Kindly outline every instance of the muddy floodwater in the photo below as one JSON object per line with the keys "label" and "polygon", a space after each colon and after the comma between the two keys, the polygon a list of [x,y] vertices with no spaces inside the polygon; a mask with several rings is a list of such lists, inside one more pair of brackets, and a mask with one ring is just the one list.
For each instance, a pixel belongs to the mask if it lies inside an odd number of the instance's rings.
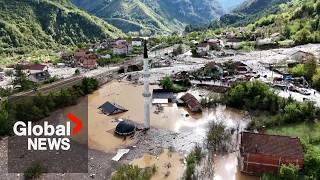
{"label": "muddy floodwater", "polygon": [[[88,110],[89,114],[88,123],[89,146],[90,148],[106,152],[115,152],[119,148],[127,147],[133,145],[134,140],[130,138],[125,139],[114,136],[113,132],[117,124],[116,119],[128,119],[143,124],[143,86],[139,85],[134,85],[126,81],[120,82],[116,81],[112,81],[93,93],[88,98]],[[169,140],[173,142],[176,151],[186,154],[198,143],[202,143],[205,139],[208,125],[211,121],[223,121],[228,128],[242,129],[246,127],[249,121],[243,112],[221,106],[210,109],[205,109],[201,114],[195,114],[191,113],[185,108],[179,107],[175,104],[163,105],[163,111],[159,113],[153,113],[157,110],[155,106],[151,106],[151,124],[152,128],[165,129],[169,131],[181,135]],[[170,158],[166,151],[157,158],[154,156],[146,154],[142,157],[135,160],[131,163],[144,167],[154,164],[161,166],[160,171],[161,173],[155,176],[154,179],[161,179],[166,170],[163,166],[167,161],[171,163],[172,167],[170,172],[169,179],[176,179],[183,175],[183,162],[179,161],[185,157],[174,153]],[[235,154],[221,157],[217,156],[215,169],[216,179],[243,179],[241,174],[237,172],[237,163]],[[98,108],[107,101],[117,104],[127,109],[127,112],[112,116],[103,115]],[[199,99],[208,92],[195,89],[188,91]],[[71,111],[82,111],[77,109],[77,106],[73,106]],[[151,86],[151,91],[159,86]],[[178,97],[182,95],[178,93]]]}
{"label": "muddy floodwater", "polygon": [[183,165],[182,167],[183,158],[184,157],[179,154],[174,152],[171,152],[167,149],[157,157],[149,154],[145,154],[143,157],[132,161],[130,164],[134,165],[138,165],[141,168],[152,167],[154,164],[157,168],[157,171],[155,175],[151,178],[153,179],[151,180],[175,179],[174,180],[182,177],[183,171]]}

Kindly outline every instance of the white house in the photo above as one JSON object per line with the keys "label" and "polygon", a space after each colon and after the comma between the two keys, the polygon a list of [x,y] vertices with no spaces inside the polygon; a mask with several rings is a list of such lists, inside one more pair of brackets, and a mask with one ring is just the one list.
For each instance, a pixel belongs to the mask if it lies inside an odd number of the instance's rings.
{"label": "white house", "polygon": [[143,39],[139,38],[133,38],[132,41],[132,46],[142,46],[143,42]]}
{"label": "white house", "polygon": [[207,53],[210,49],[210,47],[208,43],[200,43],[197,47],[197,52],[199,55],[203,55]]}
{"label": "white house", "polygon": [[132,47],[128,45],[117,45],[115,46],[114,46],[112,50],[113,50],[113,54],[116,55],[125,55],[129,54],[132,50]]}
{"label": "white house", "polygon": [[38,82],[46,80],[50,77],[49,71],[48,73],[49,67],[47,65],[39,64],[31,64],[29,65],[25,65],[24,68],[25,72],[27,73],[28,79],[34,82]]}

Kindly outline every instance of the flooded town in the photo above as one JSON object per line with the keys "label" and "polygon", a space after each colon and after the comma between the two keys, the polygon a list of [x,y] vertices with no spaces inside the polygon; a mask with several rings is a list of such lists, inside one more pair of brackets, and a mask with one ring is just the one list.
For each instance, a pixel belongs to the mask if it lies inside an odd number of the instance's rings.
{"label": "flooded town", "polygon": [[[61,53],[62,63],[22,64],[22,70],[28,73],[28,78],[35,78],[34,82],[43,82],[53,77],[58,78],[51,84],[28,91],[20,92],[20,96],[50,93],[53,86],[60,87],[59,81],[69,81],[62,83],[62,87],[74,86],[75,78],[98,78],[100,87],[79,100],[77,104],[58,110],[63,113],[72,112],[79,115],[87,110],[88,146],[88,173],[62,174],[43,174],[41,179],[109,179],[116,178],[120,167],[127,164],[126,168],[137,167],[144,170],[139,173],[151,173],[149,177],[154,180],[171,179],[214,179],[255,180],[260,178],[256,175],[274,171],[280,166],[279,162],[294,164],[298,167],[302,167],[303,159],[302,146],[299,139],[293,137],[268,134],[266,128],[251,126],[256,112],[237,106],[230,106],[222,100],[225,95],[240,83],[261,82],[265,83],[277,96],[303,103],[310,102],[316,107],[320,107],[320,95],[318,91],[312,88],[304,78],[295,76],[291,73],[290,68],[298,64],[306,63],[311,56],[319,60],[320,52],[320,44],[310,44],[287,48],[279,48],[246,52],[227,47],[219,40],[206,40],[202,43],[196,44],[198,56],[194,55],[189,47],[184,47],[177,55],[177,46],[168,47],[157,51],[147,47],[147,40],[136,39],[131,42],[140,48],[140,53],[131,57],[125,62],[106,66],[98,65],[96,52],[104,45],[113,47],[113,54],[126,54],[129,50],[127,40],[116,40],[110,43],[104,42],[89,49],[82,49],[68,55]],[[5,137],[0,140],[1,173],[3,179],[20,179],[24,176],[19,173],[7,173],[7,142],[10,137]],[[17,88],[12,85],[13,75],[7,73],[2,76],[2,88]],[[223,50],[209,50],[211,46],[218,46]],[[108,59],[113,55],[101,55]],[[198,161],[193,163],[190,171],[190,161]],[[264,162],[276,163],[271,166]],[[119,52],[122,47],[127,49]],[[8,67],[5,71],[13,70]],[[85,103],[87,108],[83,109]],[[57,115],[53,113],[51,117]]]}

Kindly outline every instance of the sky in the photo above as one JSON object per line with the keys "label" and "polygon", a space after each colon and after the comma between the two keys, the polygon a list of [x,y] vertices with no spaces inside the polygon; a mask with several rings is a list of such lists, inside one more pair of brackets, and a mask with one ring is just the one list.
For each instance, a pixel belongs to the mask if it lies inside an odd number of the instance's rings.
{"label": "sky", "polygon": [[227,12],[231,10],[239,5],[246,0],[218,0],[221,4],[223,8],[225,11],[226,12]]}

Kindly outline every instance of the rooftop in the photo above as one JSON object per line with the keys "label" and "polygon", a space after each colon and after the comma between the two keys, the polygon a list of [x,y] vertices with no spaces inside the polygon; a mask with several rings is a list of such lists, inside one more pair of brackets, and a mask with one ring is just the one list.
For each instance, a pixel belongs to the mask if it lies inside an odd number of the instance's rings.
{"label": "rooftop", "polygon": [[262,134],[246,132],[242,132],[241,135],[241,150],[240,148],[241,153],[261,154],[271,156],[283,157],[295,159],[303,159],[304,157],[303,149],[300,141],[299,138],[295,137],[284,136],[274,135]]}

